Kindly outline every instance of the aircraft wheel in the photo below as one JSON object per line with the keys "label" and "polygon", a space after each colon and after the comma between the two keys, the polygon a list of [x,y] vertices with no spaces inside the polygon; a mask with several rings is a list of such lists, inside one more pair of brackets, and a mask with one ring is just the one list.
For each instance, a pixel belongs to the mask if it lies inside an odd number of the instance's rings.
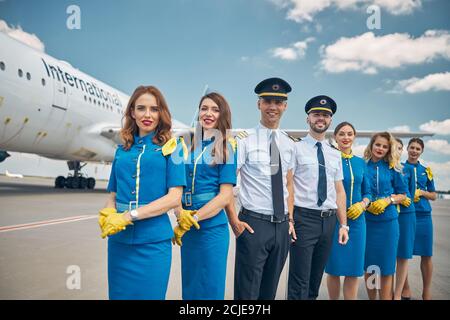
{"label": "aircraft wheel", "polygon": [[87,185],[88,189],[94,189],[95,185],[96,182],[94,178],[88,178],[87,181]]}
{"label": "aircraft wheel", "polygon": [[66,178],[62,176],[58,176],[55,180],[55,188],[64,188],[65,186]]}
{"label": "aircraft wheel", "polygon": [[88,185],[88,179],[87,179],[84,177],[80,177],[79,180],[79,188],[82,189],[86,189]]}

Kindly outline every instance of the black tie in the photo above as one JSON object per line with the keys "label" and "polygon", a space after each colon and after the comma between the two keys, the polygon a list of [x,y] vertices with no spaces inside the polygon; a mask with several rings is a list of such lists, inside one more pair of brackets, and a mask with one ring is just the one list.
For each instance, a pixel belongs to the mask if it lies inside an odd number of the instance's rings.
{"label": "black tie", "polygon": [[271,176],[272,198],[274,214],[274,218],[278,221],[281,221],[285,214],[284,205],[283,185],[282,168],[280,153],[276,141],[275,136],[275,132],[272,132],[270,147],[270,160]]}
{"label": "black tie", "polygon": [[325,162],[321,142],[317,142],[316,144],[317,148],[317,155],[319,166],[319,171],[318,192],[318,199],[317,204],[320,208],[325,200],[326,200],[327,196],[327,184]]}

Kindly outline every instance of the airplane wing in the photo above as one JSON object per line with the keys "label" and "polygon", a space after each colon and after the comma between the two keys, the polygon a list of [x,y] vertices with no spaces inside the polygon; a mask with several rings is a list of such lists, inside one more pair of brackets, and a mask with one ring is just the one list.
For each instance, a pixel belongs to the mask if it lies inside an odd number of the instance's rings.
{"label": "airplane wing", "polygon": [[123,143],[120,138],[120,133],[121,127],[116,127],[110,126],[112,127],[105,127],[101,129],[100,134],[102,136],[113,141],[117,144],[121,144]]}
{"label": "airplane wing", "polygon": [[[390,132],[394,137],[401,138],[426,137],[430,137],[434,135],[433,133],[425,132],[409,132],[403,131],[405,132]],[[283,131],[296,138],[303,138],[308,134],[309,130],[287,129],[282,129]],[[357,130],[357,138],[370,138],[375,133],[379,131]],[[235,136],[240,132],[247,129],[232,129],[232,135]],[[333,137],[334,133],[331,129],[326,133],[326,137],[329,138]]]}

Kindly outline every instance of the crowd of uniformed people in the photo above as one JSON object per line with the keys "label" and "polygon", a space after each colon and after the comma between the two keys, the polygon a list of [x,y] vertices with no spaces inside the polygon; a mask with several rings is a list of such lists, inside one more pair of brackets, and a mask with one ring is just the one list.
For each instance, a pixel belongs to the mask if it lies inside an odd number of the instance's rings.
{"label": "crowd of uniformed people", "polygon": [[[274,299],[282,270],[289,254],[287,299],[317,299],[324,272],[330,299],[340,299],[342,286],[344,299],[357,299],[359,278],[364,276],[368,297],[374,299],[411,299],[408,277],[408,260],[415,255],[421,256],[421,268],[423,279],[423,299],[431,299],[433,232],[430,200],[436,200],[433,172],[419,160],[425,148],[421,138],[412,138],[407,144],[408,160],[404,163],[399,162],[404,143],[387,132],[374,133],[361,159],[352,153],[352,146],[358,132],[352,123],[342,122],[334,128],[334,145],[326,134],[337,108],[336,102],[324,94],[312,98],[304,105],[310,132],[304,139],[296,138],[279,129],[280,119],[286,110],[290,85],[280,77],[262,80],[255,88],[260,119],[256,127],[231,136],[231,109],[225,98],[217,92],[209,92],[199,99],[197,124],[192,134],[182,137],[173,136],[170,110],[162,93],[155,86],[139,86],[133,93],[126,108],[121,136],[123,143],[117,148],[107,189],[109,193],[105,206],[98,212],[102,238],[108,237],[108,286],[110,299],[165,299],[170,274],[173,244],[181,247],[182,298],[188,300],[207,299],[224,300],[230,226],[236,238],[234,300]],[[167,213],[173,210],[178,224],[173,229]],[[239,175],[238,207],[232,195]]]}

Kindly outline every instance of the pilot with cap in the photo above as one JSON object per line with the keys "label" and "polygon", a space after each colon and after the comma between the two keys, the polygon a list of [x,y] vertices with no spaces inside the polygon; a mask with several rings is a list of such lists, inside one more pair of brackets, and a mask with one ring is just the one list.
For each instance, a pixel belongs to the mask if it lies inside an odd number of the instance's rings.
{"label": "pilot with cap", "polygon": [[257,105],[260,112],[260,122],[255,128],[237,134],[238,149],[237,156],[237,168],[240,175],[240,187],[239,198],[241,205],[241,209],[237,217],[233,202],[226,208],[230,224],[236,236],[236,246],[234,296],[236,300],[274,299],[280,276],[289,251],[290,241],[290,235],[293,231],[292,217],[293,201],[293,183],[294,145],[297,140],[279,129],[280,120],[287,107],[287,100],[291,87],[287,82],[279,78],[269,78],[259,83],[255,88],[255,92],[258,96]]}
{"label": "pilot with cap", "polygon": [[348,242],[348,229],[346,217],[346,197],[343,182],[343,172],[340,152],[324,139],[337,107],[333,99],[324,95],[320,95],[309,100],[306,104],[307,122],[310,127],[308,135],[295,145],[295,155],[294,188],[295,192],[294,205],[294,219],[295,233],[298,239],[291,245],[290,254],[288,289],[288,300],[313,300],[317,298],[324,270],[331,248],[336,221],[340,223],[338,242],[343,245]]}

